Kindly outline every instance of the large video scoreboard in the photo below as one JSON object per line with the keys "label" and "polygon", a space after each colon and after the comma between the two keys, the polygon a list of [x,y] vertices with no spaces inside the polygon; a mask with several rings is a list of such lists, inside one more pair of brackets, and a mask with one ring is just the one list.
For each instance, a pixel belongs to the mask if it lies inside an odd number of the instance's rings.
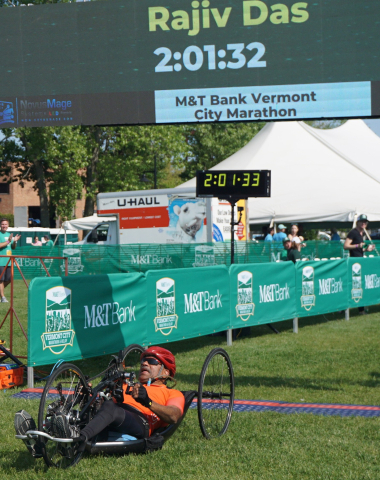
{"label": "large video scoreboard", "polygon": [[136,124],[231,121],[285,120],[380,116],[380,0],[315,0],[311,2],[287,0],[110,0],[94,2],[40,5],[12,8],[0,8],[0,128],[25,125],[34,126],[76,124]]}

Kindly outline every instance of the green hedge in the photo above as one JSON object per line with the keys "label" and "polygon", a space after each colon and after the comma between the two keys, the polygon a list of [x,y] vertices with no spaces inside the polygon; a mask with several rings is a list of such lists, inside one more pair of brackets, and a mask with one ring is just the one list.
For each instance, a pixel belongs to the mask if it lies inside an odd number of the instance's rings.
{"label": "green hedge", "polygon": [[4,218],[8,220],[9,224],[10,227],[14,227],[14,215],[12,214],[6,214],[0,213],[0,219]]}

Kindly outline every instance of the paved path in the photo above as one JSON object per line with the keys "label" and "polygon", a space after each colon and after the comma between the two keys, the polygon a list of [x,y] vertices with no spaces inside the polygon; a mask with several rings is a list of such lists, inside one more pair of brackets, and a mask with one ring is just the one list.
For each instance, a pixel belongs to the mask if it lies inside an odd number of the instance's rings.
{"label": "paved path", "polygon": [[[234,404],[234,411],[248,411],[255,412],[274,411],[280,413],[290,414],[295,413],[309,413],[317,415],[359,416],[370,417],[380,416],[380,406],[352,405],[328,404],[304,403],[295,403],[271,401],[259,400],[245,400],[235,399]],[[42,386],[34,388],[28,388],[12,396],[15,398],[36,399],[40,398],[43,390]],[[204,403],[208,404],[210,408],[215,408],[215,405],[220,405],[222,409],[228,403],[226,400],[221,406],[218,402],[212,401],[205,401]],[[191,408],[196,408],[196,399],[191,406]]]}

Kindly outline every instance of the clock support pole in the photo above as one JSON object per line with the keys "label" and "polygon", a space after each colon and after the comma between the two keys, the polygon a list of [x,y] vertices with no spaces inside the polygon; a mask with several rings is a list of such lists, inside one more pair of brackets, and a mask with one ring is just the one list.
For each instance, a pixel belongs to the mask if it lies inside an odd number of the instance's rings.
{"label": "clock support pole", "polygon": [[237,199],[230,198],[229,203],[230,201],[231,207],[231,223],[230,221],[231,229],[231,246],[230,250],[231,258],[231,265],[234,264],[234,254],[235,248],[234,231],[236,223],[235,222],[234,215],[234,211]]}
{"label": "clock support pole", "polygon": [[235,225],[238,225],[242,219],[243,211],[242,206],[240,211],[239,207],[238,206],[239,212],[239,217],[237,222],[235,222],[234,210],[236,205],[236,203],[240,200],[236,197],[232,196],[228,196],[224,198],[230,203],[231,207],[231,220],[230,224],[231,228],[231,247],[230,251],[231,257],[231,262],[230,260],[231,265],[234,264],[235,242],[234,237]]}
{"label": "clock support pole", "polygon": [[[231,224],[230,222],[231,228],[231,265],[234,264],[234,260],[235,242],[234,237],[235,225],[238,225],[240,223],[242,216],[242,210],[239,211],[239,218],[237,222],[235,222],[234,211],[235,206],[239,199],[233,196],[229,196],[225,199],[231,204]],[[228,333],[227,344],[228,346],[232,345],[232,330],[228,330],[227,333]],[[267,324],[268,326],[274,333],[279,334],[280,332],[274,327],[270,324]]]}

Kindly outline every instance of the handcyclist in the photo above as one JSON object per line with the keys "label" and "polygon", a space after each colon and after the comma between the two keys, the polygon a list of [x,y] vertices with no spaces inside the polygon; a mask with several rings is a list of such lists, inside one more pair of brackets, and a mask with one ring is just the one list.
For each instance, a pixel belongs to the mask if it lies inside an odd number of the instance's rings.
{"label": "handcyclist", "polygon": [[[78,451],[84,451],[86,442],[108,427],[112,431],[130,435],[138,439],[145,438],[151,435],[157,428],[176,423],[183,415],[185,399],[182,393],[174,389],[168,389],[166,385],[167,380],[174,377],[176,370],[175,357],[169,350],[157,346],[153,346],[144,351],[141,355],[140,360],[139,382],[134,385],[131,395],[125,394],[125,385],[122,404],[111,400],[105,401],[95,416],[84,429],[80,431],[80,436],[73,440],[79,442]],[[71,438],[71,433],[67,418],[64,414],[59,413],[52,419],[55,436],[59,438]]]}

